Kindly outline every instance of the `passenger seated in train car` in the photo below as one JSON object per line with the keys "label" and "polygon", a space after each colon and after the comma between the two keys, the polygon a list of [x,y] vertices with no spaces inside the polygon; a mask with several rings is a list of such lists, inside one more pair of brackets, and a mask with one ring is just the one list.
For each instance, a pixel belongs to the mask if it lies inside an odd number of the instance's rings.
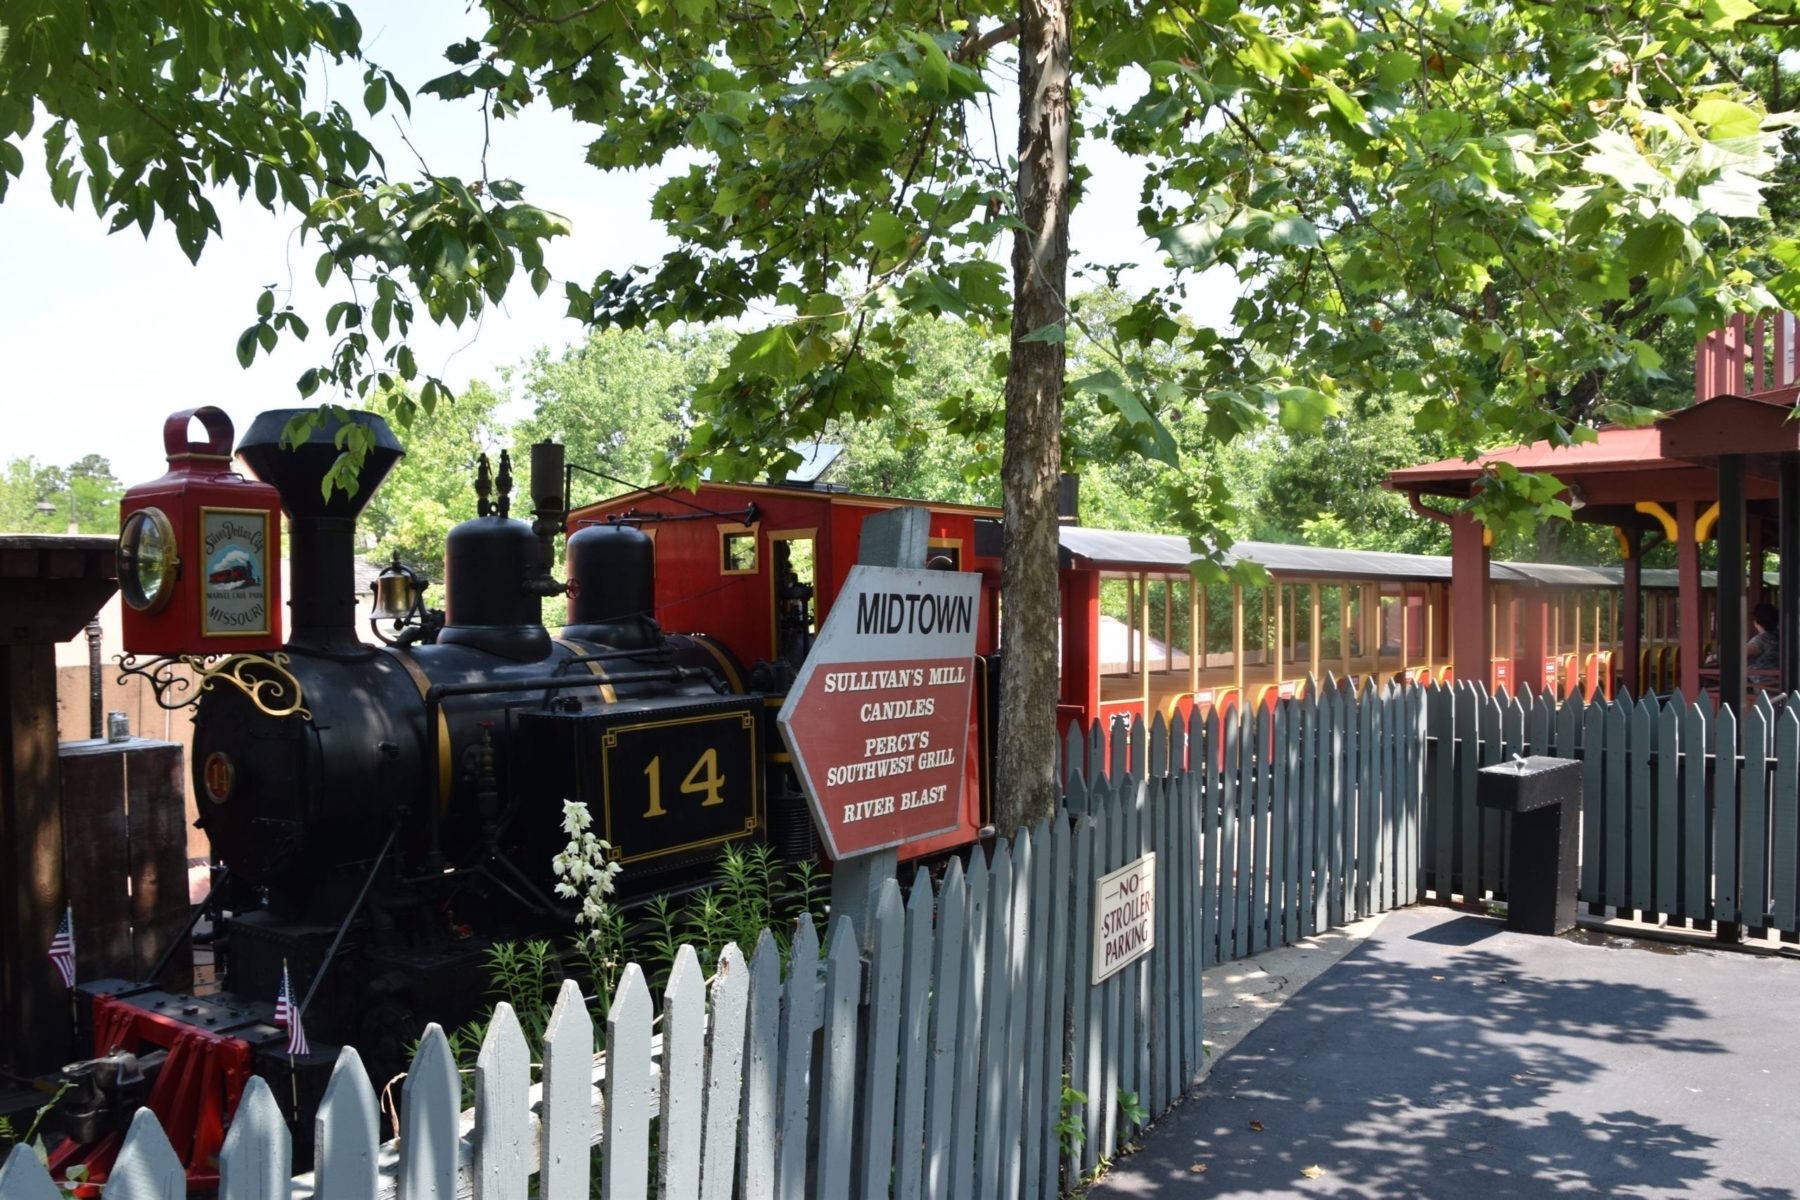
{"label": "passenger seated in train car", "polygon": [[1746,644],[1747,669],[1754,671],[1779,671],[1779,613],[1774,605],[1765,602],[1757,605],[1752,614],[1752,621],[1756,631]]}

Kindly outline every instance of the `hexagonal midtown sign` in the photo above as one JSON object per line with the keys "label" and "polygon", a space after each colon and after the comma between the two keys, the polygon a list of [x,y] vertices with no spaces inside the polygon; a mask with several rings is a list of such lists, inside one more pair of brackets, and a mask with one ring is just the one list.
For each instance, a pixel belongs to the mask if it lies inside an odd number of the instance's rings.
{"label": "hexagonal midtown sign", "polygon": [[962,805],[980,585],[977,573],[854,566],[777,718],[829,856],[836,861],[955,829]]}

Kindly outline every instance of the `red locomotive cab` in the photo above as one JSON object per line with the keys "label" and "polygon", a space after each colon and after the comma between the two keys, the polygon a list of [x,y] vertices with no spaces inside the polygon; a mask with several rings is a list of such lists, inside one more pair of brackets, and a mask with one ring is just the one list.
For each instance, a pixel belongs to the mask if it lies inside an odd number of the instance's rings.
{"label": "red locomotive cab", "polygon": [[[140,655],[207,655],[276,649],[282,644],[280,610],[279,495],[273,487],[238,474],[232,467],[233,426],[223,410],[208,406],[172,413],[163,426],[169,471],[160,479],[128,489],[122,501],[118,564],[123,610],[122,633],[126,652]],[[197,420],[206,433],[204,442],[189,441],[190,423]]]}

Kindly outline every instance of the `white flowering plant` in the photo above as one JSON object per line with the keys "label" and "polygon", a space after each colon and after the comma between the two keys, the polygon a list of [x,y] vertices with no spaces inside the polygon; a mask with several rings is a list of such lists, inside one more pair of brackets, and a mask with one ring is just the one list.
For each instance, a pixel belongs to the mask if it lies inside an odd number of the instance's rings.
{"label": "white flowering plant", "polygon": [[562,827],[569,839],[563,850],[552,859],[552,869],[558,880],[553,890],[559,897],[581,901],[576,920],[583,940],[590,940],[606,924],[609,908],[606,898],[614,891],[614,878],[621,870],[620,864],[610,858],[611,844],[591,831],[592,817],[586,805],[576,801],[564,801]]}
{"label": "white flowering plant", "polygon": [[611,858],[612,845],[592,831],[592,816],[586,805],[576,801],[563,802],[562,828],[569,838],[563,850],[552,859],[552,868],[557,880],[553,890],[561,898],[580,902],[576,915],[577,945],[591,979],[590,998],[603,1012],[622,965],[625,925],[622,915],[608,900],[622,866]]}

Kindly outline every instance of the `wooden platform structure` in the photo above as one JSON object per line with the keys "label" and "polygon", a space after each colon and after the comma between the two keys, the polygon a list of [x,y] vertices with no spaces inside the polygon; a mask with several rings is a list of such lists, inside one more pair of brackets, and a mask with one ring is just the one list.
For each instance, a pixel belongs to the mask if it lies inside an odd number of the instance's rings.
{"label": "wooden platform structure", "polygon": [[[1474,460],[1450,459],[1391,472],[1387,486],[1407,494],[1415,509],[1450,525],[1453,545],[1453,665],[1457,678],[1486,679],[1492,655],[1492,630],[1478,616],[1487,609],[1489,580],[1486,540],[1473,516],[1441,501],[1467,501],[1496,464],[1557,476],[1577,520],[1611,526],[1617,534],[1623,567],[1621,682],[1635,694],[1642,692],[1642,554],[1665,540],[1678,548],[1678,685],[1690,698],[1714,686],[1723,697],[1744,697],[1752,686],[1788,691],[1800,685],[1800,647],[1791,611],[1783,616],[1780,676],[1752,679],[1746,669],[1747,610],[1766,598],[1762,561],[1769,548],[1780,549],[1780,595],[1800,599],[1800,425],[1793,420],[1796,397],[1796,321],[1792,313],[1737,320],[1701,339],[1696,358],[1696,403],[1643,428],[1604,427],[1593,442],[1563,447],[1544,441],[1482,455]],[[1717,537],[1716,631],[1706,621],[1699,545]],[[1528,603],[1522,610],[1520,634],[1527,641],[1543,635],[1544,622]],[[1528,652],[1521,656],[1520,682],[1542,687],[1532,670],[1545,656]],[[1717,653],[1717,673],[1704,668],[1710,650]]]}
{"label": "wooden platform structure", "polygon": [[55,645],[76,636],[116,589],[115,540],[109,537],[0,535],[0,1032],[0,1064],[16,1075],[30,1075],[66,1058],[67,1042],[52,1035],[67,1028],[68,1003],[45,956],[65,907],[67,895],[56,712]]}

